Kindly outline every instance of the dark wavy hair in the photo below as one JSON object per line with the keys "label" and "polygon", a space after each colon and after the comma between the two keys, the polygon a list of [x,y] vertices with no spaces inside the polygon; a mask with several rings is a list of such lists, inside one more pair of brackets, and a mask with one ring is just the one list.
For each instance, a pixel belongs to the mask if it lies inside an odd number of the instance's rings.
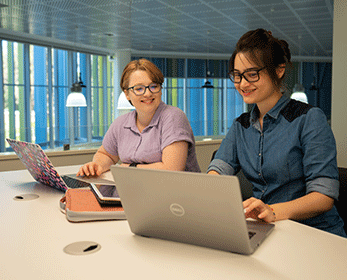
{"label": "dark wavy hair", "polygon": [[236,48],[231,57],[229,61],[229,73],[232,73],[234,70],[234,66],[235,58],[238,53],[243,53],[247,54],[249,59],[255,63],[260,67],[265,67],[271,79],[276,87],[280,88],[282,84],[285,74],[280,79],[276,73],[276,69],[285,63],[286,66],[291,65],[291,55],[287,41],[277,39],[272,35],[271,31],[267,31],[263,29],[257,29],[249,31],[242,36],[236,44]]}

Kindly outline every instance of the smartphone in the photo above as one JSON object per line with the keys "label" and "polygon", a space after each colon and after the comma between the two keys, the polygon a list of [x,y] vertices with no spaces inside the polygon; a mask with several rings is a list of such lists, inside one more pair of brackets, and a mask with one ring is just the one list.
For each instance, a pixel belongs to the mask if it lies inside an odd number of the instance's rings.
{"label": "smartphone", "polygon": [[91,189],[95,195],[99,203],[104,206],[112,206],[110,205],[117,206],[122,206],[121,201],[119,196],[115,185],[106,185],[102,184],[90,183],[91,187]]}

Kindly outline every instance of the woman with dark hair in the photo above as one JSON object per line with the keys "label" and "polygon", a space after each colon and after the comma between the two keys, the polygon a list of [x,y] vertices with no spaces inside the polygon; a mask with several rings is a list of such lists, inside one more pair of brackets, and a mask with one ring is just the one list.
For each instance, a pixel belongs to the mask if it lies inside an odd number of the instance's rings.
{"label": "woman with dark hair", "polygon": [[243,114],[235,120],[208,169],[208,174],[233,175],[241,169],[253,186],[253,197],[243,202],[246,218],[252,218],[268,222],[290,219],[342,236],[346,237],[343,227],[343,222],[334,205],[334,200],[338,198],[339,187],[335,140],[333,134],[324,114],[320,109],[292,99],[282,95],[281,90],[286,68],[291,62],[291,54],[287,43],[274,37],[271,33],[263,29],[257,29],[246,33],[239,40],[229,62],[230,71],[229,76],[246,104],[254,104],[252,111]]}
{"label": "woman with dark hair", "polygon": [[145,59],[133,60],[125,67],[121,79],[120,86],[129,102],[134,106],[136,110],[119,117],[113,122],[105,135],[101,146],[93,157],[93,161],[88,163],[81,167],[77,174],[79,176],[85,175],[90,176],[99,175],[104,172],[109,170],[111,165],[115,164],[120,160],[123,166],[129,166],[141,168],[163,169],[170,170],[200,172],[195,151],[195,142],[192,130],[186,115],[179,108],[167,105],[161,101],[161,91],[164,80],[162,72],[151,62]]}

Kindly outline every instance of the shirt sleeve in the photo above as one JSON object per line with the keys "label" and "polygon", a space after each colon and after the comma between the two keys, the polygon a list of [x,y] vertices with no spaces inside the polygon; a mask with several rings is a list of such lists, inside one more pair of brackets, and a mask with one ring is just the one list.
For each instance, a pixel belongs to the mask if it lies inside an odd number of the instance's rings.
{"label": "shirt sleeve", "polygon": [[236,121],[235,119],[226,136],[223,140],[214,158],[211,162],[206,172],[213,170],[217,172],[221,175],[233,175],[237,173],[240,169],[237,155],[236,134],[237,129],[236,126]]}
{"label": "shirt sleeve", "polygon": [[303,160],[304,172],[306,180],[306,192],[308,193],[316,191],[336,199],[338,198],[339,190],[338,172],[336,154],[337,156],[335,139],[332,131],[322,110],[318,108],[313,108],[308,111],[304,122],[300,140],[303,148]]}
{"label": "shirt sleeve", "polygon": [[162,116],[161,133],[161,151],[166,147],[175,142],[181,141],[185,141],[194,146],[195,142],[193,132],[187,117],[183,111],[176,107],[169,106],[167,110],[164,111]]}
{"label": "shirt sleeve", "polygon": [[105,135],[103,139],[102,144],[106,151],[110,154],[115,155],[113,156],[118,156],[118,152],[117,135],[117,130],[118,124],[119,122],[117,118],[110,126]]}

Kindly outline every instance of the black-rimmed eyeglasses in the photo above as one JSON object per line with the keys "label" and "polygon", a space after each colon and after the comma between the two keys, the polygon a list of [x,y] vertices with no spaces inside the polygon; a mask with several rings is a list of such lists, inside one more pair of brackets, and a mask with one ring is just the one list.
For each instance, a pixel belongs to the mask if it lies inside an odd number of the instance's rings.
{"label": "black-rimmed eyeglasses", "polygon": [[260,80],[259,73],[260,71],[265,69],[265,67],[261,68],[256,70],[254,69],[247,70],[242,73],[239,73],[234,71],[229,73],[229,77],[232,82],[235,83],[241,83],[242,79],[243,78],[250,83],[256,82]]}
{"label": "black-rimmed eyeglasses", "polygon": [[153,83],[148,86],[141,85],[137,85],[132,87],[127,88],[127,90],[132,90],[132,91],[136,96],[140,96],[145,94],[147,87],[151,93],[158,93],[161,89],[161,85],[159,84]]}

